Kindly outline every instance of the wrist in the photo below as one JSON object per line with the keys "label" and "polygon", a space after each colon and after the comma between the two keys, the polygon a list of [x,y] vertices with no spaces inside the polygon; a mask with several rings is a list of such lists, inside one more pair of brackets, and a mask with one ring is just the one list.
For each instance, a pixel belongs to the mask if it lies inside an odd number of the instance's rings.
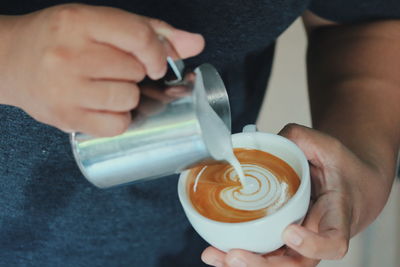
{"label": "wrist", "polygon": [[[351,217],[350,221],[351,227],[351,237],[360,232],[373,222],[381,212],[385,205],[389,196],[394,177],[396,157],[394,153],[386,139],[377,135],[371,139],[364,137],[368,135],[361,135],[347,134],[342,131],[337,131],[338,127],[319,127],[320,130],[333,136],[340,141],[345,154],[349,155],[345,162],[340,163],[339,175],[346,186],[347,190],[343,191],[343,196],[350,207],[351,213]],[[374,142],[370,142],[373,138]]]}
{"label": "wrist", "polygon": [[351,235],[353,236],[362,231],[366,228],[379,216],[386,204],[390,193],[393,180],[393,177],[387,176],[386,172],[381,172],[379,168],[371,165],[364,162],[365,168],[366,171],[361,172],[358,177],[354,179],[352,188],[354,205],[353,206],[353,215],[351,223]]}
{"label": "wrist", "polygon": [[[376,175],[375,178],[380,180],[381,185],[390,190],[395,175],[398,151],[399,151],[399,145],[398,136],[388,134],[389,131],[384,128],[380,129],[378,125],[373,128],[368,130],[362,125],[356,121],[352,124],[348,123],[338,123],[328,118],[312,123],[316,125],[315,129],[328,134],[338,140],[359,160],[369,168],[375,171]],[[342,124],[351,125],[351,127],[347,127]]]}

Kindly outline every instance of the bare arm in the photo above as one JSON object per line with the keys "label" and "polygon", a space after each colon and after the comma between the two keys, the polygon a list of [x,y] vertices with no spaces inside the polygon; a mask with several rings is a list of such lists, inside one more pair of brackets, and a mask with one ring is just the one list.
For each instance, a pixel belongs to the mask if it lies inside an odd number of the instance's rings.
{"label": "bare arm", "polygon": [[292,124],[287,126],[279,133],[295,142],[303,151],[309,161],[313,186],[312,204],[302,226],[293,224],[287,227],[283,235],[286,246],[270,254],[260,255],[241,250],[232,250],[226,254],[210,246],[203,253],[202,258],[207,264],[223,263],[228,266],[242,266],[277,267],[283,266],[304,267],[312,267],[317,265],[321,259],[340,259],[346,254],[350,238],[367,226],[377,217],[387,201],[393,179],[400,138],[400,67],[400,21],[385,21],[355,25],[339,25],[306,12],[304,19],[309,38],[309,45],[307,58],[310,99],[314,129]]}
{"label": "bare arm", "polygon": [[[362,160],[379,171],[381,175],[375,178],[380,180],[380,188],[369,189],[375,196],[369,204],[370,209],[363,211],[359,221],[360,225],[355,226],[357,232],[369,224],[380,212],[387,200],[393,180],[397,154],[399,149],[400,133],[400,21],[384,21],[342,26],[327,22],[308,12],[304,15],[304,21],[309,33],[309,46],[307,59],[309,88],[312,117],[314,127],[337,138]],[[319,28],[317,24],[325,26]]]}

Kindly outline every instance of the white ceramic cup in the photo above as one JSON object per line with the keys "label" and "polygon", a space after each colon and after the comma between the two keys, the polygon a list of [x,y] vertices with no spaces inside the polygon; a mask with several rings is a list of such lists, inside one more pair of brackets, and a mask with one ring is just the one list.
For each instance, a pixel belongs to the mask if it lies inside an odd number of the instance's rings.
{"label": "white ceramic cup", "polygon": [[242,249],[258,253],[267,253],[275,250],[283,245],[282,233],[287,226],[293,223],[301,223],[308,209],[310,198],[310,178],[308,162],[303,152],[291,141],[281,136],[267,133],[257,132],[254,125],[249,125],[244,128],[242,133],[232,135],[233,148],[242,148],[255,149],[267,152],[276,156],[283,160],[291,166],[301,179],[300,185],[294,196],[282,207],[273,214],[251,221],[235,223],[218,222],[203,216],[193,207],[189,198],[186,186],[189,170],[182,172],[178,183],[178,190],[179,198],[188,219],[198,234],[214,247],[226,252],[232,249]]}

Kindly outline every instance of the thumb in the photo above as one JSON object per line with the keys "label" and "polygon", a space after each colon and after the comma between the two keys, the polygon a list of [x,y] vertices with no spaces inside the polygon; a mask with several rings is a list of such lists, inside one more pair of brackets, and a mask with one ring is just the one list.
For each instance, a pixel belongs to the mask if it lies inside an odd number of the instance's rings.
{"label": "thumb", "polygon": [[302,255],[312,259],[331,259],[329,260],[342,259],[346,255],[348,247],[349,238],[342,230],[333,228],[320,233],[316,233],[304,227],[296,225],[291,225],[284,231],[283,238],[287,245]]}
{"label": "thumb", "polygon": [[167,39],[172,45],[175,49],[179,56],[182,59],[194,56],[200,53],[204,49],[205,43],[204,39],[201,34],[193,33],[177,29],[165,22],[157,19],[149,18],[149,23],[156,33]]}

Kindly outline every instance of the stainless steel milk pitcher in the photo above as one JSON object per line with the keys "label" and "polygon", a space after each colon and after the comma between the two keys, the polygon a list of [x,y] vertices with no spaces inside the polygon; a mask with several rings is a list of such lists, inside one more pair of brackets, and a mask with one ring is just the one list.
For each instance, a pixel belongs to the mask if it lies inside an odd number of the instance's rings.
{"label": "stainless steel milk pitcher", "polygon": [[222,80],[214,67],[209,64],[203,64],[191,72],[184,74],[182,62],[169,60],[169,64],[176,76],[174,79],[166,78],[160,81],[140,84],[141,98],[138,107],[132,111],[132,121],[128,130],[124,133],[115,137],[97,138],[80,133],[71,133],[71,140],[72,148],[77,163],[84,176],[92,183],[98,187],[105,188],[165,176],[183,171],[200,162],[211,162],[216,161],[211,154],[205,140],[212,129],[206,129],[198,118],[208,115],[198,111],[198,107],[200,103],[208,102],[212,108],[230,130],[231,125],[230,108],[227,94]]}

